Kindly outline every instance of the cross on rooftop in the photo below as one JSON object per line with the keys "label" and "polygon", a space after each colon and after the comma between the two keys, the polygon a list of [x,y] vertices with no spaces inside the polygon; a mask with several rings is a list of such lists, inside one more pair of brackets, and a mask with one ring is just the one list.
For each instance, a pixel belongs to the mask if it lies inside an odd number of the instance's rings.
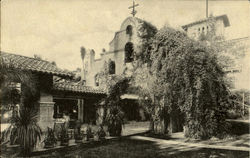
{"label": "cross on rooftop", "polygon": [[128,8],[131,9],[132,7],[132,12],[131,13],[133,16],[134,17],[137,12],[135,9],[135,7],[139,6],[139,4],[135,4],[134,0],[133,1],[133,5]]}

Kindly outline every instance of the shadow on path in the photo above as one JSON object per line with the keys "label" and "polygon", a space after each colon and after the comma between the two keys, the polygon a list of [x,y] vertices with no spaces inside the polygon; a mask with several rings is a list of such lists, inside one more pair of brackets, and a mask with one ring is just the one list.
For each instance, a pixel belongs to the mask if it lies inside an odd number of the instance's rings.
{"label": "shadow on path", "polygon": [[175,145],[168,144],[162,145],[158,143],[150,141],[133,139],[129,137],[123,137],[119,139],[106,141],[104,144],[94,145],[90,147],[80,148],[74,151],[70,151],[56,152],[49,154],[51,155],[36,156],[43,158],[51,157],[56,158],[56,157],[79,158],[125,158],[129,157],[144,158],[249,158],[249,152],[214,149],[205,149],[203,148],[186,146],[177,144]]}

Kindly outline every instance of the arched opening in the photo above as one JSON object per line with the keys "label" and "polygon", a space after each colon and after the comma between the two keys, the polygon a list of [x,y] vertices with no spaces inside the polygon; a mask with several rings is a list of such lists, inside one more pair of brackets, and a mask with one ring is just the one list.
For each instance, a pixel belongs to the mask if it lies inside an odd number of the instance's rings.
{"label": "arched opening", "polygon": [[128,63],[133,61],[133,57],[134,51],[133,43],[129,42],[125,45],[125,63]]}
{"label": "arched opening", "polygon": [[115,74],[115,62],[111,60],[110,59],[108,64],[109,68],[109,74]]}
{"label": "arched opening", "polygon": [[133,29],[131,25],[128,25],[126,29],[126,34],[130,35],[131,37],[132,35],[132,29]]}

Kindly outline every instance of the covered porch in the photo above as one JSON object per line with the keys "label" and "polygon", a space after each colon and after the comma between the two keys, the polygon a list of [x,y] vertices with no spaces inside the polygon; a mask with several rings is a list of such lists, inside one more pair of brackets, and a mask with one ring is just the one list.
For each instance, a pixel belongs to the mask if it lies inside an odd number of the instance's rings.
{"label": "covered porch", "polygon": [[96,124],[97,119],[97,114],[98,104],[100,100],[104,97],[105,97],[105,92],[99,89],[94,89],[91,87],[86,86],[79,84],[81,83],[77,83],[66,81],[62,81],[64,82],[57,82],[53,84],[53,93],[54,111],[53,118],[57,121],[61,119],[65,114],[69,116],[70,120],[69,124],[69,128],[74,128],[77,121],[81,123],[82,124]]}

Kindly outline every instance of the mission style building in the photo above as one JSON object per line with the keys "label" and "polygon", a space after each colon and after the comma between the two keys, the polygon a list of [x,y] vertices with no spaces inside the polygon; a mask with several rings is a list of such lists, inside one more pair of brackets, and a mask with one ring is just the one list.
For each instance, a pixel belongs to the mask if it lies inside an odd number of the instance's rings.
{"label": "mission style building", "polygon": [[[82,70],[82,77],[85,82],[87,86],[96,87],[100,86],[97,75],[99,72],[103,70],[105,63],[111,67],[110,74],[117,74],[119,75],[132,68],[132,64],[134,60],[134,53],[136,53],[136,49],[141,43],[140,33],[144,31],[142,26],[145,21],[135,17],[129,17],[125,19],[121,25],[120,30],[115,33],[114,37],[109,44],[109,50],[107,51],[103,50],[100,54],[101,57],[97,60],[95,56],[96,54],[94,50],[87,50],[84,48],[81,49],[82,59],[83,65]],[[235,61],[233,65],[226,65],[225,70],[229,74],[242,72],[245,66],[243,65],[242,61],[249,53],[249,37],[240,38],[228,40],[223,40],[217,41],[225,45],[225,44],[242,47],[240,48],[246,47],[242,50],[237,50],[237,52],[232,52],[235,54],[228,54],[228,56],[232,56]],[[211,26],[209,23],[209,18],[207,18],[184,25],[182,27],[189,37],[198,41],[201,34],[205,35],[212,30]],[[219,37],[223,37],[225,34],[225,28],[230,27],[230,23],[227,15],[222,15],[214,17],[215,23],[215,36]]]}
{"label": "mission style building", "polygon": [[[152,32],[153,27],[145,27],[145,25],[149,25],[147,22],[135,17],[127,17],[122,23],[120,29],[115,33],[114,38],[110,41],[109,46],[109,50],[107,51],[103,50],[100,54],[101,57],[98,59],[95,58],[95,50],[88,50],[84,48],[81,48],[81,54],[83,66],[82,69],[82,78],[87,86],[96,87],[94,88],[102,87],[100,80],[98,74],[104,70],[105,64],[108,68],[109,75],[123,75],[130,76],[135,60],[136,51],[142,42],[141,34],[144,34],[148,32]],[[137,100],[138,96],[134,94],[125,94],[121,96],[124,102],[124,108],[125,116],[127,120],[145,120],[144,112],[139,106]]]}
{"label": "mission style building", "polygon": [[[39,100],[37,104],[37,108],[39,112],[39,125],[45,130],[47,126],[52,127],[57,118],[61,118],[65,111],[70,114],[72,119],[78,120],[82,123],[98,123],[97,113],[96,108],[98,101],[105,97],[105,92],[100,88],[101,86],[97,74],[103,70],[105,64],[109,65],[109,75],[119,75],[123,74],[129,76],[133,67],[133,63],[135,62],[135,55],[142,42],[142,34],[148,33],[152,31],[153,27],[145,27],[145,25],[150,25],[145,21],[135,17],[128,17],[123,21],[119,30],[115,33],[114,37],[110,42],[108,51],[103,50],[100,54],[100,58],[96,59],[96,54],[94,50],[90,49],[81,48],[82,67],[81,76],[81,82],[71,80],[74,77],[72,73],[61,69],[47,61],[39,59],[27,57],[9,53],[1,52],[1,57],[6,64],[10,62],[14,63],[15,68],[26,71],[30,71],[33,75],[37,77],[39,86]],[[241,62],[245,57],[249,55],[249,37],[221,42],[232,43],[238,45],[248,46],[241,52],[236,52],[231,55],[235,56],[236,61],[236,65],[228,65],[225,70],[229,76],[231,75],[234,79],[235,86],[238,81],[236,75],[244,71],[249,71]],[[124,101],[126,106],[124,110],[128,120],[145,120],[144,112],[137,104],[138,96],[133,94],[125,94],[121,97]],[[202,33],[207,33],[211,29],[207,23],[207,18],[190,24],[184,25],[183,28],[191,38],[198,40],[199,35]],[[231,26],[226,15],[225,15],[215,17],[216,23],[216,35],[224,35],[225,28]],[[170,124],[171,126],[169,130],[171,132],[177,132],[182,130],[182,127],[174,128],[180,119],[176,118],[172,118]]]}
{"label": "mission style building", "polygon": [[[104,65],[107,64],[109,68],[109,74],[111,75],[116,74],[120,75],[122,74],[126,75],[130,75],[130,70],[132,69],[137,47],[140,46],[142,40],[140,34],[143,32],[152,31],[150,30],[142,30],[144,29],[143,25],[147,22],[135,17],[129,17],[123,21],[119,30],[115,33],[114,37],[109,44],[109,50],[107,51],[103,50],[100,54],[101,57],[97,60],[95,56],[96,54],[94,50],[88,50],[84,48],[81,48],[81,54],[83,66],[82,69],[82,78],[86,85],[97,88],[102,86],[99,81],[98,74],[100,72],[104,69]],[[234,64],[232,65],[226,65],[224,69],[228,76],[232,81],[233,85],[232,89],[239,89],[237,85],[240,81],[238,75],[243,71],[245,71],[241,61],[249,54],[249,37],[245,37],[240,39],[235,39],[227,41],[220,40],[219,42],[222,44],[237,45],[241,45],[247,49],[239,51],[226,53],[229,57],[233,56]],[[189,37],[195,40],[199,40],[201,34],[207,35],[206,34],[213,29],[209,23],[209,18],[201,20],[182,26],[182,27]],[[130,119],[141,118],[137,102],[138,96],[130,94],[125,94],[124,101],[127,101],[125,112]],[[215,29],[215,36],[222,37],[225,35],[225,29],[231,25],[227,16],[228,15],[222,15],[214,17]],[[183,130],[178,121],[182,119],[175,118],[171,118],[169,124],[168,131],[172,133],[173,132],[177,132]],[[138,113],[134,113],[135,110]],[[132,114],[133,116],[129,116]],[[138,117],[135,115],[139,115]]]}
{"label": "mission style building", "polygon": [[101,71],[102,71],[105,63],[111,66],[108,66],[112,69],[108,72],[112,75],[113,74],[121,75],[127,70],[131,70],[134,59],[134,53],[136,52],[136,48],[141,44],[141,40],[140,33],[143,31],[151,31],[149,30],[144,30],[143,26],[145,21],[135,17],[129,17],[125,19],[121,25],[120,30],[115,33],[114,37],[109,44],[109,50],[107,51],[103,50],[100,54],[101,57],[98,59],[95,58],[95,50],[85,50],[83,47],[81,50],[83,66],[82,69],[83,69],[82,76],[85,81],[87,86],[91,86],[96,87],[100,86],[96,75]]}

